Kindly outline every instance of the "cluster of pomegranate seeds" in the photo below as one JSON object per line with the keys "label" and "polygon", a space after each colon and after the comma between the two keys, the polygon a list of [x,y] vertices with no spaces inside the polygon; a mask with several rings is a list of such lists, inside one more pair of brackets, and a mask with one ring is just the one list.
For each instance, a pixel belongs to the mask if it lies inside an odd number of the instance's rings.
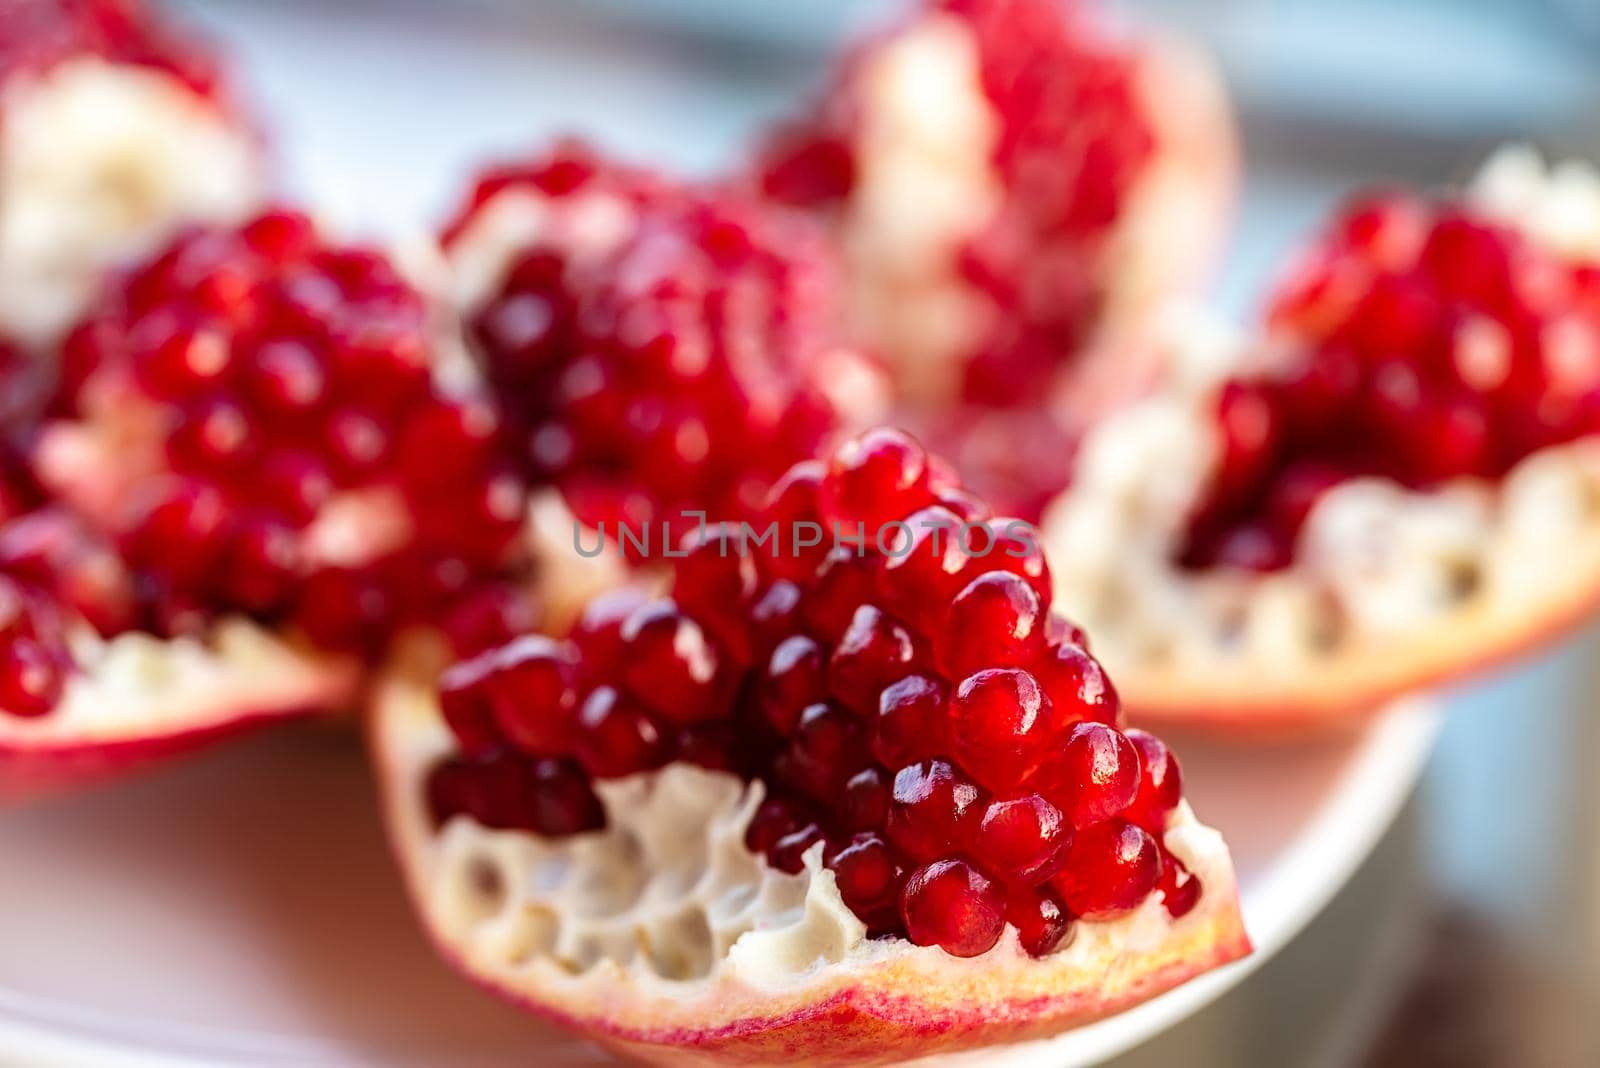
{"label": "cluster of pomegranate seeds", "polygon": [[96,418],[107,393],[117,408],[133,402],[150,407],[165,445],[165,464],[131,489],[120,541],[164,632],[186,629],[189,620],[218,611],[241,611],[266,621],[291,621],[324,647],[373,651],[399,625],[463,611],[459,624],[477,647],[499,641],[528,623],[513,612],[502,627],[480,634],[516,553],[525,513],[525,485],[506,456],[496,411],[483,398],[447,396],[434,385],[429,311],[423,298],[374,250],[326,245],[302,215],[276,210],[237,228],[193,230],[115,286],[62,346],[63,408]]}
{"label": "cluster of pomegranate seeds", "polygon": [[[1062,943],[1076,916],[1100,921],[1126,913],[1159,888],[1174,916],[1192,909],[1201,888],[1161,843],[1166,824],[1182,793],[1178,764],[1159,740],[1120,728],[1118,696],[1076,629],[1051,613],[1049,571],[1026,525],[990,516],[905,434],[877,429],[845,443],[825,461],[798,463],[773,489],[761,519],[778,524],[775,540],[741,550],[739,527],[714,527],[687,541],[670,600],[624,590],[595,600],[567,642],[529,636],[452,665],[440,683],[441,706],[461,751],[435,768],[428,789],[436,818],[467,813],[486,825],[556,833],[599,826],[602,813],[580,781],[631,774],[682,759],[762,779],[768,795],[748,827],[747,844],[780,870],[798,872],[805,852],[819,842],[843,899],[875,935],[901,936],[963,956],[983,954],[1012,922],[1028,952],[1044,956]],[[791,551],[790,524],[809,523],[862,538]]]}
{"label": "cluster of pomegranate seeds", "polygon": [[1520,233],[1457,205],[1383,193],[1360,200],[1342,211],[1276,292],[1269,313],[1274,338],[1299,357],[1293,369],[1230,381],[1220,393],[1215,412],[1223,446],[1218,471],[1194,520],[1181,559],[1190,566],[1230,565],[1270,571],[1290,564],[1298,531],[1321,493],[1352,476],[1381,476],[1421,489],[1458,477],[1498,477],[1531,452],[1600,431],[1600,267],[1567,261]]}
{"label": "cluster of pomegranate seeds", "polygon": [[462,218],[447,231],[447,241],[459,240],[478,212],[500,195],[520,191],[541,196],[559,213],[603,202],[625,215],[622,233],[602,256],[580,254],[556,225],[546,239],[519,251],[493,296],[468,323],[486,375],[507,407],[532,479],[557,484],[577,516],[589,524],[624,523],[636,532],[667,522],[675,538],[696,523],[685,511],[726,518],[749,516],[772,480],[797,459],[810,455],[836,419],[819,386],[817,361],[832,340],[832,310],[826,257],[807,225],[755,203],[671,183],[600,159],[570,142],[530,165],[494,171],[482,180]]}
{"label": "cluster of pomegranate seeds", "polygon": [[173,31],[143,0],[7,0],[0,4],[0,83],[14,74],[37,74],[62,61],[84,55],[100,57],[110,62],[154,68],[172,74],[202,96],[214,96],[223,78],[214,57],[186,36]]}
{"label": "cluster of pomegranate seeds", "polygon": [[[965,398],[981,404],[1020,405],[1037,397],[1056,369],[1079,348],[1100,309],[1104,284],[1101,248],[1106,235],[1123,215],[1129,192],[1155,151],[1155,139],[1138,94],[1136,59],[1103,36],[1076,5],[1055,0],[931,0],[926,13],[956,16],[967,25],[977,52],[982,87],[998,123],[992,163],[1005,191],[1001,208],[961,251],[960,267],[965,283],[992,307],[992,331],[969,358],[965,379]],[[856,90],[847,83],[827,99],[811,124],[784,131],[770,148],[760,170],[763,190],[777,200],[813,209],[835,208],[849,196],[855,181],[854,130],[861,102],[851,99]]]}

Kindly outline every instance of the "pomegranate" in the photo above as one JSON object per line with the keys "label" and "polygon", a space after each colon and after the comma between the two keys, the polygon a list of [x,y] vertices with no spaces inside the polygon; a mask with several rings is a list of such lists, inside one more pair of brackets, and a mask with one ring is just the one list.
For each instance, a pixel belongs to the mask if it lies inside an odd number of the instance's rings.
{"label": "pomegranate", "polygon": [[[434,684],[403,664],[379,690],[371,736],[392,833],[425,924],[448,956],[489,987],[646,1059],[874,1061],[1013,1040],[1059,1030],[1122,1008],[1247,951],[1225,847],[1183,803],[1178,760],[1153,736],[1120,730],[1116,695],[1067,623],[1048,623],[1051,591],[1026,579],[1032,552],[1012,523],[953,530],[960,552],[919,543],[928,565],[890,568],[902,544],[875,532],[800,569],[785,536],[683,557],[669,592],[597,601],[567,641],[525,637],[452,663]],[[763,513],[851,530],[898,527],[961,491],[908,435],[879,428],[780,479]],[[960,583],[926,584],[923,569],[949,561]],[[778,586],[797,589],[782,613],[762,612]],[[809,513],[790,487],[817,478]]]}
{"label": "pomegranate", "polygon": [[1565,630],[1588,614],[1600,587],[1600,560],[1592,546],[1600,468],[1600,311],[1592,279],[1600,276],[1600,236],[1588,220],[1600,212],[1600,177],[1578,164],[1550,170],[1524,151],[1498,155],[1466,194],[1437,197],[1390,191],[1356,200],[1297,258],[1270,299],[1264,337],[1254,341],[1189,327],[1171,346],[1174,369],[1166,389],[1094,428],[1072,467],[1070,488],[1051,506],[1043,526],[1056,560],[1056,599],[1087,621],[1136,714],[1272,728],[1337,723],[1416,686],[1475,670]]}
{"label": "pomegranate", "polygon": [[767,197],[812,212],[831,225],[848,267],[855,321],[865,337],[891,359],[897,393],[921,421],[962,405],[1023,409],[1054,393],[1070,423],[1140,386],[1148,368],[1129,356],[1144,348],[1113,343],[1141,329],[1150,307],[1195,283],[1221,238],[1236,167],[1231,122],[1217,79],[1204,60],[1173,41],[1113,33],[1080,3],[1057,0],[924,0],[907,19],[853,51],[812,113],[771,136],[755,166],[755,182]]}
{"label": "pomegranate", "polygon": [[[835,280],[824,244],[807,222],[724,190],[696,187],[601,157],[579,143],[562,142],[538,158],[486,171],[444,236],[473,350],[491,388],[507,409],[521,468],[535,485],[554,487],[577,520],[594,532],[591,543],[638,561],[662,558],[701,517],[735,521],[751,516],[771,482],[794,462],[809,455],[840,420],[839,399],[858,405],[875,390],[871,368],[838,341]],[[571,530],[551,552],[573,556]]]}
{"label": "pomegranate", "polygon": [[0,14],[0,332],[29,348],[47,347],[84,310],[107,267],[151,251],[182,221],[233,221],[249,211],[259,198],[263,170],[257,138],[241,117],[219,61],[204,42],[174,28],[140,0],[7,0]]}

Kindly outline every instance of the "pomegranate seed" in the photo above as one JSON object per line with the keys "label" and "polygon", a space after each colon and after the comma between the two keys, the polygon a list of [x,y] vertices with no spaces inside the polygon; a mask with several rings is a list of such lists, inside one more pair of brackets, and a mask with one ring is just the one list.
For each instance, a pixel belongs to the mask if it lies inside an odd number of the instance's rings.
{"label": "pomegranate seed", "polygon": [[823,703],[810,706],[803,711],[781,762],[780,770],[792,785],[819,801],[828,802],[838,797],[848,779],[860,768],[865,758],[860,742],[861,726],[858,720],[847,712],[831,704]]}
{"label": "pomegranate seed", "polygon": [[487,654],[490,666],[483,686],[497,732],[508,744],[537,756],[566,756],[575,752],[577,697],[571,653],[555,641],[543,636],[527,635]]}
{"label": "pomegranate seed", "polygon": [[827,520],[853,532],[861,524],[871,539],[879,528],[887,522],[899,520],[930,503],[927,457],[920,445],[902,432],[878,428],[853,439],[834,452],[822,488],[822,509]]}
{"label": "pomegranate seed", "polygon": [[1137,749],[1129,739],[1114,728],[1102,723],[1086,721],[1073,725],[1060,752],[1052,757],[1042,777],[1046,782],[1046,788],[1073,826],[1080,828],[1106,820],[1127,810],[1137,795],[1142,778]]}
{"label": "pomegranate seed", "polygon": [[820,827],[815,822],[804,824],[781,838],[775,843],[768,855],[770,863],[779,870],[791,874],[797,874],[804,866],[804,855],[815,845],[824,841],[825,837]]}
{"label": "pomegranate seed", "polygon": [[754,853],[769,855],[778,842],[807,822],[798,806],[790,800],[782,797],[768,797],[761,803],[746,829],[745,844]]}
{"label": "pomegranate seed", "polygon": [[600,672],[618,663],[623,648],[622,629],[627,620],[648,603],[648,597],[642,589],[635,587],[622,587],[600,594],[588,603],[573,629],[572,640],[582,650],[585,667]]}
{"label": "pomegranate seed", "polygon": [[1169,914],[1176,919],[1188,914],[1198,902],[1203,888],[1200,880],[1191,874],[1185,866],[1170,852],[1163,850],[1161,856],[1161,875],[1156,888],[1163,893],[1164,904]]}
{"label": "pomegranate seed", "polygon": [[1119,820],[1111,820],[1078,830],[1069,849],[1064,869],[1053,878],[1052,884],[1069,910],[1074,914],[1088,920],[1113,919],[1134,909],[1155,889],[1161,873],[1160,847],[1148,833],[1135,825]]}
{"label": "pomegranate seed", "polygon": [[0,646],[0,710],[21,717],[37,717],[49,713],[61,699],[66,683],[62,658],[37,641],[27,637],[13,637]]}
{"label": "pomegranate seed", "polygon": [[910,675],[885,688],[880,696],[877,718],[874,722],[871,744],[873,756],[888,767],[902,767],[943,751],[947,693],[942,683],[926,676]]}
{"label": "pomegranate seed", "polygon": [[1001,887],[965,861],[947,859],[936,861],[914,871],[907,880],[901,896],[901,911],[908,939],[919,945],[936,945],[956,957],[974,957],[985,953],[997,943],[1005,927],[1005,897]]}
{"label": "pomegranate seed", "polygon": [[912,512],[904,521],[904,529],[892,528],[884,546],[885,557],[878,577],[877,588],[882,602],[908,619],[939,618],[947,611],[950,602],[965,584],[964,574],[969,562],[960,536],[961,520],[951,511],[941,506],[933,506]]}
{"label": "pomegranate seed", "polygon": [[895,903],[900,893],[902,875],[899,865],[888,845],[881,836],[869,832],[856,834],[836,849],[829,849],[824,856],[824,863],[833,872],[841,897],[858,916],[866,916]]}
{"label": "pomegranate seed", "polygon": [[953,600],[945,617],[940,659],[947,673],[958,678],[988,667],[1027,666],[1043,648],[1046,613],[1035,591],[1021,576],[1005,571],[988,571],[973,580]]}
{"label": "pomegranate seed", "polygon": [[1176,757],[1162,741],[1145,731],[1130,728],[1124,735],[1138,752],[1141,772],[1137,794],[1127,813],[1128,818],[1158,837],[1165,828],[1168,814],[1177,806],[1182,796],[1181,768]]}
{"label": "pomegranate seed", "polygon": [[1090,656],[1082,645],[1081,634],[1068,635],[1070,640],[1055,645],[1033,666],[1035,675],[1049,697],[1057,723],[1064,726],[1078,720],[1093,720],[1115,725],[1121,718],[1120,700],[1110,680],[1099,663]]}
{"label": "pomegranate seed", "polygon": [[982,817],[983,792],[947,761],[927,760],[900,769],[894,776],[886,825],[887,836],[899,851],[916,860],[929,860],[959,850],[967,839],[971,828]]}
{"label": "pomegranate seed", "polygon": [[965,678],[958,686],[949,704],[949,736],[953,756],[991,790],[1010,791],[1027,782],[1058,743],[1060,737],[1050,699],[1029,672],[1017,669],[985,669]]}
{"label": "pomegranate seed", "polygon": [[863,605],[856,610],[848,627],[834,649],[828,667],[828,678],[834,696],[858,713],[868,714],[879,705],[879,696],[884,688],[912,671],[919,658],[912,636],[904,627],[872,605]]}
{"label": "pomegranate seed", "polygon": [[820,648],[812,638],[804,635],[793,635],[779,644],[771,655],[761,689],[762,695],[761,708],[768,722],[779,734],[786,735],[793,731],[804,708],[824,700],[827,694]]}
{"label": "pomegranate seed", "polygon": [[604,812],[581,769],[569,761],[545,759],[533,763],[532,799],[533,803],[532,824],[537,833],[550,836],[564,836],[602,828],[605,824]]}
{"label": "pomegranate seed", "polygon": [[718,647],[694,620],[681,613],[672,601],[659,601],[640,607],[621,627],[623,678],[626,686],[668,722],[684,727],[726,717],[732,696]]}
{"label": "pomegranate seed", "polygon": [[1058,897],[1047,888],[1010,887],[1007,898],[1007,920],[1018,929],[1020,946],[1032,957],[1042,958],[1069,943],[1073,929],[1072,918]]}
{"label": "pomegranate seed", "polygon": [[891,789],[889,777],[882,768],[870,766],[858,772],[845,783],[839,805],[840,818],[844,827],[853,832],[882,830],[886,822]]}
{"label": "pomegranate seed", "polygon": [[444,720],[448,724],[462,751],[470,756],[477,756],[499,749],[503,743],[495,724],[489,689],[490,681],[498,666],[495,656],[491,653],[452,664],[442,675],[439,682],[439,701]]}
{"label": "pomegranate seed", "polygon": [[849,548],[840,548],[830,552],[816,573],[805,595],[803,610],[808,625],[818,636],[829,636],[841,633],[852,623],[858,609],[874,601],[874,562],[858,556]]}
{"label": "pomegranate seed", "polygon": [[973,851],[997,874],[1009,881],[1034,885],[1046,880],[1062,866],[1072,838],[1072,829],[1055,806],[1038,794],[1027,794],[1020,797],[991,801],[984,812],[973,839]]}
{"label": "pomegranate seed", "polygon": [[580,708],[578,756],[580,763],[592,775],[599,778],[619,777],[659,767],[668,757],[666,742],[657,726],[639,705],[610,686],[599,686],[588,694]]}

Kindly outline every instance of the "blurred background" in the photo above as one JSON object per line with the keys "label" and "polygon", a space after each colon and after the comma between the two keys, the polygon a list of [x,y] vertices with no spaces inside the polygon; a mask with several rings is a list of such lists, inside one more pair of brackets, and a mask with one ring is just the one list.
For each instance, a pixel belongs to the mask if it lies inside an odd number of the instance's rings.
{"label": "blurred background", "polygon": [[[1457,695],[1417,795],[1357,877],[1293,946],[1211,1008],[1117,1062],[1121,1065],[1600,1065],[1600,722],[1592,710],[1600,632],[1592,630],[1515,674]],[[843,37],[896,8],[889,0],[523,0],[190,0],[182,5],[237,49],[276,126],[290,184],[362,222],[391,231],[439,216],[473,164],[555,132],[578,130],[614,148],[697,170],[727,161],[756,127],[799,102]],[[1248,167],[1235,241],[1216,283],[1223,308],[1247,314],[1272,264],[1351,188],[1385,180],[1427,185],[1459,180],[1500,140],[1529,140],[1554,153],[1600,157],[1600,3],[1595,0],[1133,0],[1115,5],[1135,17],[1171,23],[1205,41],[1220,59],[1242,118]],[[441,42],[482,57],[470,86],[429,75],[428,48]]]}

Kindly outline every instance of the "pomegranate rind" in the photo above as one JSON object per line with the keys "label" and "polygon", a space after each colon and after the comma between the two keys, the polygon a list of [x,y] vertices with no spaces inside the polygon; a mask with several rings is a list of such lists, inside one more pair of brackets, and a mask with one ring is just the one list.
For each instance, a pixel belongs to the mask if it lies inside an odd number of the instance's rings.
{"label": "pomegranate rind", "polygon": [[[428,813],[421,788],[429,768],[454,745],[427,688],[395,675],[377,686],[367,732],[381,790],[380,806],[418,916],[443,957],[480,987],[622,1052],[655,1063],[878,1064],[907,1057],[1040,1038],[1120,1011],[1250,952],[1230,863],[1218,835],[1195,822],[1181,805],[1167,831],[1167,843],[1203,879],[1200,905],[1178,921],[1170,919],[1157,896],[1129,917],[1103,924],[1080,923],[1071,945],[1044,961],[1029,958],[1018,947],[1014,930],[993,951],[967,961],[901,940],[865,940],[865,929],[839,898],[830,874],[820,867],[820,845],[806,857],[806,870],[790,877],[765,866],[743,847],[743,826],[761,799],[760,785],[745,786],[729,775],[673,764],[661,772],[599,784],[615,821],[650,807],[646,803],[654,790],[682,803],[657,806],[707,830],[713,848],[742,850],[743,862],[760,875],[749,885],[716,884],[704,903],[706,914],[746,907],[744,933],[725,931],[713,923],[708,937],[731,941],[706,973],[690,979],[671,979],[639,961],[663,948],[649,938],[663,928],[638,919],[644,947],[630,956],[592,958],[587,968],[568,968],[549,955],[530,951],[523,927],[534,908],[513,909],[506,929],[475,938],[463,933],[449,887],[463,885],[465,876],[451,877],[444,856],[474,856],[457,848],[466,840],[485,855],[522,856],[529,843],[548,841],[516,832],[488,832],[460,817],[436,829]],[[709,817],[684,800],[696,792],[723,790],[727,804]],[[600,855],[600,833],[563,840],[574,856]],[[566,926],[582,930],[595,889],[581,900]],[[604,870],[586,872],[594,887],[615,885]],[[776,903],[749,921],[748,907],[733,902]],[[581,955],[601,937],[572,939]],[[636,899],[655,902],[653,882]],[[505,871],[525,871],[528,866],[512,859]],[[635,842],[659,839],[632,831]]]}
{"label": "pomegranate rind", "polygon": [[106,642],[87,636],[77,643],[83,659],[56,708],[38,719],[0,715],[0,802],[13,802],[85,785],[171,759],[241,733],[287,720],[327,714],[354,705],[361,675],[359,665],[350,659],[317,656],[296,648],[245,620],[218,621],[204,638],[159,639],[140,633],[123,634]]}

